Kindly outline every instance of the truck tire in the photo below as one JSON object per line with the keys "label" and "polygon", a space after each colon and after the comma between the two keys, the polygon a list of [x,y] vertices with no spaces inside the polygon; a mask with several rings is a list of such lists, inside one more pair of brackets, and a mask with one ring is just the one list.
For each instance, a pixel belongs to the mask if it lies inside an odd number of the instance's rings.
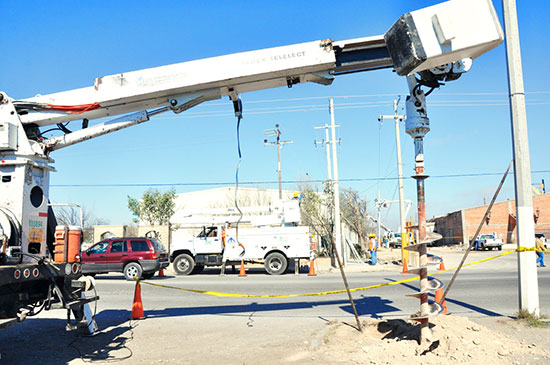
{"label": "truck tire", "polygon": [[140,279],[142,275],[142,266],[137,263],[132,262],[127,264],[124,268],[124,275],[127,281],[133,281],[136,279]]}
{"label": "truck tire", "polygon": [[187,254],[181,254],[176,257],[173,264],[174,268],[174,269],[177,275],[189,275],[194,270],[195,266],[195,262],[193,258],[189,255]]}
{"label": "truck tire", "polygon": [[278,252],[272,252],[266,257],[264,265],[266,272],[271,275],[280,275],[284,273],[287,269],[288,265],[288,261],[286,257],[282,254]]}
{"label": "truck tire", "polygon": [[199,274],[203,271],[205,266],[202,264],[196,264],[194,268],[191,273],[192,274]]}
{"label": "truck tire", "polygon": [[501,251],[502,249],[502,245],[500,246],[498,246],[498,250]]}

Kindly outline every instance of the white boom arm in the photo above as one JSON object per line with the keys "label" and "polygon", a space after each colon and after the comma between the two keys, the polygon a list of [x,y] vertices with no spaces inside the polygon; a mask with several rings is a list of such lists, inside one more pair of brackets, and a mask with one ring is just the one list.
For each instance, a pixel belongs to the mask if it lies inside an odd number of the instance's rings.
{"label": "white boom arm", "polygon": [[[453,63],[467,57],[474,58],[499,45],[504,40],[501,28],[490,0],[452,0],[403,15],[384,35],[340,41],[324,40],[222,56],[96,78],[93,86],[20,100],[13,100],[0,91],[0,232],[20,232],[9,236],[7,244],[15,250],[18,246],[24,252],[45,255],[46,227],[55,220],[48,218],[49,172],[53,170],[48,152],[149,120],[151,115],[170,110],[179,113],[203,102],[227,96],[231,98],[236,112],[240,112],[238,93],[309,82],[330,85],[335,75],[392,67],[402,76],[443,64]],[[65,136],[43,140],[40,127],[56,124],[65,132]],[[104,124],[86,128],[89,120],[128,113],[134,113]],[[83,119],[83,129],[72,133],[61,123]]]}

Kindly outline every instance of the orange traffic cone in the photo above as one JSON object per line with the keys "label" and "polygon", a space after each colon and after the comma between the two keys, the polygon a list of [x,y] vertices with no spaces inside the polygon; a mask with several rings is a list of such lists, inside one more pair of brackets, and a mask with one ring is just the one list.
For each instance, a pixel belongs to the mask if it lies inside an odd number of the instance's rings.
{"label": "orange traffic cone", "polygon": [[136,280],[136,283],[134,299],[132,307],[131,319],[135,320],[138,319],[144,319],[145,317],[142,304],[141,293],[140,282]]}
{"label": "orange traffic cone", "polygon": [[441,300],[443,299],[443,289],[437,289],[435,295],[435,302],[441,304],[444,309],[442,313],[442,314],[446,314],[448,313],[446,305],[445,300]]}
{"label": "orange traffic cone", "polygon": [[308,276],[316,276],[315,268],[314,264],[314,260],[312,259],[310,259],[309,271]]}
{"label": "orange traffic cone", "polygon": [[158,272],[158,277],[165,277],[164,269],[160,269],[159,274]]}
{"label": "orange traffic cone", "polygon": [[439,270],[446,270],[444,264],[443,257],[441,257],[442,260],[439,267]]}
{"label": "orange traffic cone", "polygon": [[247,276],[246,273],[244,265],[244,260],[241,260],[240,270],[239,277],[245,277]]}
{"label": "orange traffic cone", "polygon": [[402,272],[402,274],[406,274],[408,270],[407,263],[406,259],[403,259],[403,266],[401,274]]}

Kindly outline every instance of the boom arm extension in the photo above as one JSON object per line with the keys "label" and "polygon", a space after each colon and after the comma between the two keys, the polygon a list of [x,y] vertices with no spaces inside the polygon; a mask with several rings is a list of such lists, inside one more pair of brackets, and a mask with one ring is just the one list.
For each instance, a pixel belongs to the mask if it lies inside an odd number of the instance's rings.
{"label": "boom arm extension", "polygon": [[33,124],[41,126],[66,122],[78,119],[94,119],[169,105],[174,112],[178,113],[206,101],[220,98],[228,95],[269,88],[311,82],[327,85],[332,83],[334,75],[392,66],[392,62],[387,51],[383,35],[337,42],[329,40],[311,42],[222,56],[96,78],[93,86],[85,88],[41,96],[13,102],[23,124]]}

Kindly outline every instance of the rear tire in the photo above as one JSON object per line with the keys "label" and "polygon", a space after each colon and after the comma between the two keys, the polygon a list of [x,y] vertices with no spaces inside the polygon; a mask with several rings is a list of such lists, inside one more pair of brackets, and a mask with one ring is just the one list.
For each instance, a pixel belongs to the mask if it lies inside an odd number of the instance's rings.
{"label": "rear tire", "polygon": [[142,276],[143,279],[148,279],[152,278],[155,274],[155,272],[146,272],[148,273],[143,273]]}
{"label": "rear tire", "polygon": [[501,251],[502,250],[502,246],[498,246],[498,250]]}
{"label": "rear tire", "polygon": [[180,254],[175,259],[173,264],[176,274],[181,275],[187,275],[191,274],[195,267],[195,262],[193,258],[189,255],[187,254]]}
{"label": "rear tire", "polygon": [[266,272],[271,275],[280,275],[284,273],[287,269],[288,265],[288,261],[286,257],[282,254],[278,252],[272,252],[266,257],[264,265]]}
{"label": "rear tire", "polygon": [[202,264],[196,264],[194,268],[191,273],[192,274],[199,274],[203,271],[205,266]]}
{"label": "rear tire", "polygon": [[141,265],[137,263],[132,262],[127,264],[124,268],[124,275],[127,281],[133,281],[136,279],[140,279],[143,273]]}

